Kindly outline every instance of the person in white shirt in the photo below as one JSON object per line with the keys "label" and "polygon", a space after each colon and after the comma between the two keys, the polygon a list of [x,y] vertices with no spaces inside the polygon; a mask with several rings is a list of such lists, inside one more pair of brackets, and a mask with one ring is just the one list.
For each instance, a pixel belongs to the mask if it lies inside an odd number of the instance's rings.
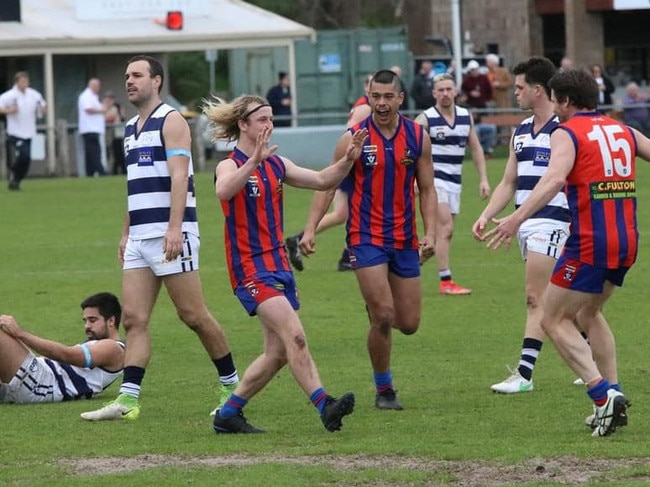
{"label": "person in white shirt", "polygon": [[28,173],[31,160],[31,140],[36,134],[36,125],[37,115],[44,116],[46,109],[46,102],[40,93],[29,86],[30,82],[28,72],[20,71],[15,74],[13,87],[0,95],[0,114],[6,115],[7,127],[7,147],[8,159],[11,172],[9,184],[9,190],[20,190],[20,183]]}
{"label": "person in white shirt", "polygon": [[107,110],[106,104],[100,101],[99,94],[101,87],[101,81],[95,77],[89,80],[87,87],[80,95],[78,99],[78,130],[83,139],[85,162],[86,176],[93,176],[97,174],[101,176],[107,175],[102,162],[100,137],[103,137],[105,133],[105,114]]}

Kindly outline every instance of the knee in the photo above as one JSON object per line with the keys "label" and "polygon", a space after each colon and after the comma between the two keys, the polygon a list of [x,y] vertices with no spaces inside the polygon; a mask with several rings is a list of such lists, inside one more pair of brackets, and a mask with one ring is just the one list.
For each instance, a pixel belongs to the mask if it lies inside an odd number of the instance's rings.
{"label": "knee", "polygon": [[202,327],[207,325],[209,320],[209,314],[206,309],[203,311],[199,310],[179,309],[177,311],[177,315],[182,322],[190,329],[195,332],[199,331]]}
{"label": "knee", "polygon": [[146,330],[148,322],[148,317],[147,317],[140,313],[138,313],[133,310],[124,308],[122,311],[121,322],[122,326],[124,330],[127,334],[134,331]]}
{"label": "knee", "polygon": [[371,326],[378,329],[381,333],[386,334],[390,333],[391,328],[395,327],[395,321],[394,310],[390,307],[381,307],[371,312]]}
{"label": "knee", "polygon": [[420,322],[420,316],[418,315],[411,318],[405,319],[395,323],[394,327],[399,330],[402,334],[406,335],[410,335],[414,334],[418,331]]}

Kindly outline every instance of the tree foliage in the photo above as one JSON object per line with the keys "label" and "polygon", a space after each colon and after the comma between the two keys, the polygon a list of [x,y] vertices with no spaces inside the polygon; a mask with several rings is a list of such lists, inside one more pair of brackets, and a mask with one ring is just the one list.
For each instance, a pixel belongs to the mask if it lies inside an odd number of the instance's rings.
{"label": "tree foliage", "polygon": [[[249,3],[318,30],[392,27],[403,23],[402,16],[403,0],[248,0]],[[170,90],[172,95],[189,108],[194,108],[201,99],[209,96],[209,65],[205,60],[203,51],[177,53],[171,54],[169,60]],[[227,53],[220,53],[215,70],[218,90],[226,90],[228,75]]]}
{"label": "tree foliage", "polygon": [[344,29],[364,27],[368,28],[391,27],[402,23],[401,15],[403,0],[247,0],[250,3],[316,29]]}

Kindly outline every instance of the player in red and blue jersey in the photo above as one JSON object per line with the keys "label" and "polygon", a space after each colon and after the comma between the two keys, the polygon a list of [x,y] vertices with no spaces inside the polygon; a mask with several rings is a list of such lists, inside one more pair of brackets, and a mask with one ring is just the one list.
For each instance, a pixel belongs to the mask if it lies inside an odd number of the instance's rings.
{"label": "player in red and blue jersey", "polygon": [[249,366],[239,384],[223,406],[215,412],[214,429],[216,433],[260,433],[264,431],[249,424],[241,412],[247,402],[269,382],[283,366],[288,364],[295,379],[317,409],[327,431],[340,430],[343,417],[354,411],[354,393],[346,393],[337,400],[326,393],[308,348],[304,330],[297,312],[299,305],[296,285],[288,260],[283,237],[283,187],[285,183],[297,187],[318,190],[334,189],[349,171],[352,164],[359,155],[366,132],[360,131],[351,139],[340,157],[329,167],[318,172],[298,166],[288,159],[274,154],[277,146],[268,147],[273,127],[273,115],[271,107],[265,99],[257,96],[243,95],[228,103],[218,100],[206,102],[204,110],[209,120],[218,126],[215,137],[238,141],[235,150],[217,165],[215,176],[215,190],[225,217],[224,228],[226,257],[232,286],[235,294],[248,313],[259,317],[264,335],[264,352]]}
{"label": "player in red and blue jersey", "polygon": [[[638,240],[635,183],[635,156],[650,160],[650,141],[639,132],[597,112],[598,86],[589,73],[577,70],[566,70],[555,75],[549,82],[556,113],[562,122],[551,136],[551,155],[547,173],[540,180],[527,200],[510,216],[497,221],[498,226],[486,234],[488,246],[496,248],[504,242],[507,246],[521,223],[550,200],[557,191],[564,186],[571,214],[570,236],[556,265],[547,290],[542,323],[545,331],[569,366],[588,386],[587,392],[594,403],[594,414],[586,418],[595,436],[606,436],[627,423],[627,397],[621,393],[618,382],[614,336],[601,311],[616,287],[622,286],[626,274],[636,259]],[[573,324],[576,318],[590,339],[591,349]]]}
{"label": "player in red and blue jersey", "polygon": [[[390,367],[391,351],[391,329],[395,328],[406,334],[414,334],[419,326],[421,311],[420,257],[429,257],[434,254],[437,198],[433,182],[433,166],[431,162],[431,143],[422,126],[400,115],[398,111],[403,99],[400,80],[393,71],[381,70],[374,74],[369,87],[369,98],[372,112],[370,116],[352,127],[342,136],[337,145],[334,160],[339,159],[358,130],[369,132],[362,153],[356,160],[348,176],[352,186],[348,201],[347,242],[351,263],[365,301],[370,321],[367,345],[373,370],[376,389],[376,408],[399,410],[403,408],[395,393]],[[315,195],[300,246],[308,256],[315,251],[315,229],[334,195],[330,192]],[[419,207],[424,226],[423,238],[419,240],[416,225],[416,198],[414,186],[416,180],[419,191]]]}

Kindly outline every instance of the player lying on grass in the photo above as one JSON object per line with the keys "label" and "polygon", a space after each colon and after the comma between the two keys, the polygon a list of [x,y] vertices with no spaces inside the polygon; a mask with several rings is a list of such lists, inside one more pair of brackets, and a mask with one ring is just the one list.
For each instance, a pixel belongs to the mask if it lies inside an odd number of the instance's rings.
{"label": "player lying on grass", "polygon": [[0,315],[0,403],[12,403],[21,404],[65,401],[83,398],[88,399],[101,392],[121,376],[124,360],[124,343],[119,340],[119,329],[121,306],[117,297],[110,293],[102,292],[86,298],[81,304],[84,327],[87,340],[79,344],[70,346],[40,337],[21,328],[13,316]]}

